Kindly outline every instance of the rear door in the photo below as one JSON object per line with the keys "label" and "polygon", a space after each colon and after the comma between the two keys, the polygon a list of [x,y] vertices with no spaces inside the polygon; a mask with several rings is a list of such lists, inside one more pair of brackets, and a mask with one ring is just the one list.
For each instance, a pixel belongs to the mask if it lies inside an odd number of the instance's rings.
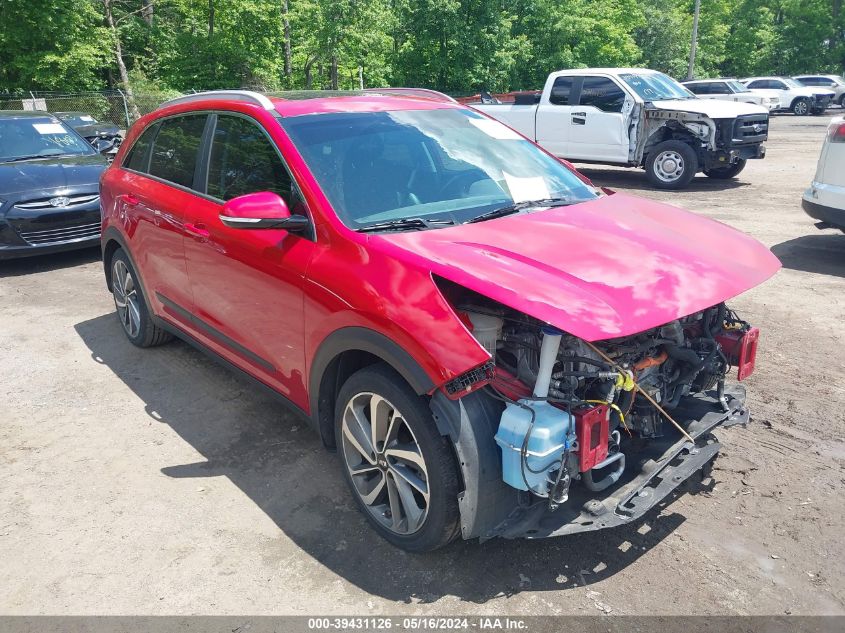
{"label": "rear door", "polygon": [[207,345],[235,364],[281,392],[301,406],[305,406],[304,386],[303,281],[307,265],[314,251],[315,243],[310,235],[289,233],[276,229],[235,229],[224,226],[219,218],[224,202],[245,194],[266,191],[278,193],[285,201],[293,214],[309,215],[304,200],[277,147],[258,121],[244,114],[220,111],[212,117],[203,175],[199,187],[203,194],[190,209],[186,219],[188,235],[185,241],[187,268],[192,290],[197,333]]}
{"label": "rear door", "polygon": [[535,124],[536,132],[536,142],[553,154],[560,157],[569,157],[568,147],[571,125],[572,99],[575,95],[575,90],[580,84],[580,78],[571,76],[560,76],[552,80],[548,90],[544,90],[540,103],[537,107]]}
{"label": "rear door", "polygon": [[628,137],[629,117],[635,101],[614,79],[604,76],[584,76],[577,97],[577,106],[571,107],[569,119],[569,131],[566,149],[566,158],[616,163],[626,163],[628,159],[629,141]]}
{"label": "rear door", "polygon": [[184,224],[185,212],[193,202],[195,195],[191,192],[198,164],[198,155],[207,118],[206,114],[192,114],[167,118],[153,124],[144,131],[132,148],[122,166],[121,193],[115,203],[119,205],[118,216],[125,219],[130,240],[129,248],[147,288],[148,299],[155,307],[156,311],[165,313],[174,320],[188,325],[189,321],[183,311],[174,308],[174,304],[191,310],[191,293],[186,270],[184,254]]}

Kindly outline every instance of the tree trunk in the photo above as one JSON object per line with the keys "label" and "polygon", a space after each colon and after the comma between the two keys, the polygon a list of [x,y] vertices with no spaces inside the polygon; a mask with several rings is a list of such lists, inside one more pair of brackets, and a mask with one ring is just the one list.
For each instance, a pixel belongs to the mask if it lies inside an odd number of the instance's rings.
{"label": "tree trunk", "polygon": [[288,0],[282,0],[282,14],[284,45],[284,73],[285,79],[289,82],[291,78],[292,72],[291,35],[290,31],[289,12]]}
{"label": "tree trunk", "polygon": [[215,15],[214,0],[209,0],[208,5],[209,9],[208,10],[208,37],[210,40],[213,36]]}
{"label": "tree trunk", "polygon": [[312,55],[307,58],[304,68],[305,80],[305,90],[311,90],[313,84],[312,69],[313,65],[317,59],[317,55]]}
{"label": "tree trunk", "polygon": [[338,71],[338,62],[336,54],[332,54],[331,59],[330,76],[331,90],[339,90]]}
{"label": "tree trunk", "polygon": [[106,23],[112,37],[113,49],[118,68],[121,83],[123,84],[124,89],[132,116],[136,119],[140,118],[140,114],[135,101],[126,66],[122,56],[122,47],[119,33],[115,25],[114,17],[112,11],[112,0],[102,0],[106,19]]}
{"label": "tree trunk", "polygon": [[154,0],[142,0],[141,4],[142,4],[141,16],[148,26],[152,26],[154,13]]}

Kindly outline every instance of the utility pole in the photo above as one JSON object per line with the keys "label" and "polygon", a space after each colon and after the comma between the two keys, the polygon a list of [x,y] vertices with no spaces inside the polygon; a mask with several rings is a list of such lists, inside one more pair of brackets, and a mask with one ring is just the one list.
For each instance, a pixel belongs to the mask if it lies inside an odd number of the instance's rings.
{"label": "utility pole", "polygon": [[700,9],[700,0],[695,0],[693,24],[689,62],[686,80],[690,80],[694,79],[694,68],[696,53],[698,29]]}

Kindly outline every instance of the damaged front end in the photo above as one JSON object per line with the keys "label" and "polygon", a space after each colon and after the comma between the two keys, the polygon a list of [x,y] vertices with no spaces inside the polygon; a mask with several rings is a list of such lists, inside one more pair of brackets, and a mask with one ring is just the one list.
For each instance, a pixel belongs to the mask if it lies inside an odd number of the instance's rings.
{"label": "damaged front end", "polygon": [[741,380],[753,371],[759,332],[741,319],[723,303],[638,334],[591,343],[557,330],[542,322],[473,293],[465,293],[452,304],[480,344],[491,353],[491,362],[458,389],[437,391],[430,403],[441,432],[452,439],[464,478],[464,491],[459,499],[463,538],[541,538],[618,526],[641,517],[693,475],[707,469],[721,447],[711,433],[717,427],[748,423],[744,388],[738,385],[726,387],[725,376],[735,366]]}

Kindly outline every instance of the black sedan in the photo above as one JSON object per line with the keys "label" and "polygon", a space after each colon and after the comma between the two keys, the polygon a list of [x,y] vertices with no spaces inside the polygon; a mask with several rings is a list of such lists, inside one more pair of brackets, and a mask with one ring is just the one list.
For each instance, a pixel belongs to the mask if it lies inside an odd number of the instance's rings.
{"label": "black sedan", "polygon": [[54,116],[43,112],[0,111],[0,259],[40,254],[93,246],[99,243],[101,224],[99,196],[99,177],[108,164],[84,139]]}

